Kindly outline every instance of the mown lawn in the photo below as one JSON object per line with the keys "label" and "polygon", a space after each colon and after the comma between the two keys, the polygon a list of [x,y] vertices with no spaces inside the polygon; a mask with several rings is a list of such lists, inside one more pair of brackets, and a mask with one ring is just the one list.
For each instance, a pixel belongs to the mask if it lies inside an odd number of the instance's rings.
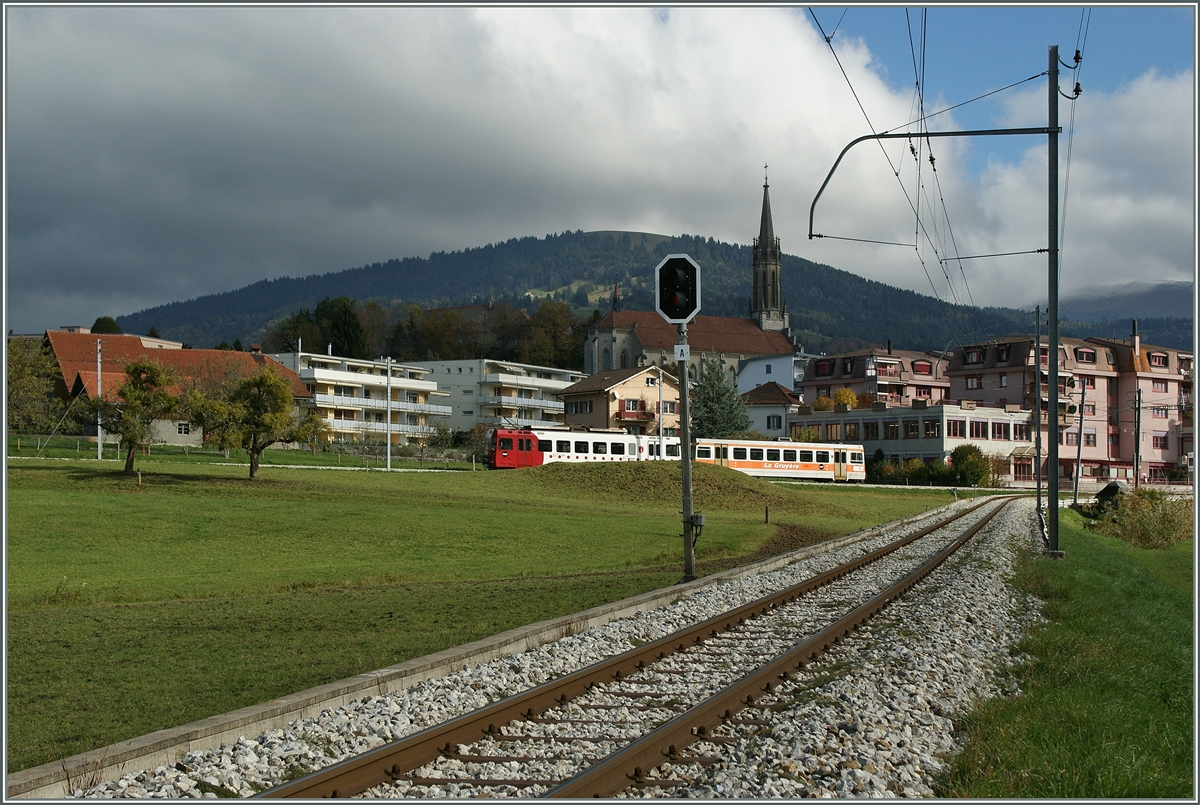
{"label": "mown lawn", "polygon": [[938,789],[941,796],[969,798],[1195,798],[1194,753],[1194,545],[1191,540],[1168,549],[1145,550],[1082,530],[1080,517],[1071,511],[1060,522],[1060,544],[1066,553],[1066,560],[1030,559],[1022,564],[1015,583],[1044,599],[1050,623],[1036,629],[1020,647],[1034,658],[1018,675],[1023,692],[1019,697],[987,703],[961,725],[967,736],[966,748]]}
{"label": "mown lawn", "polygon": [[[8,467],[8,769],[12,771],[399,662],[534,621],[570,613],[677,582],[681,574],[678,465],[660,464],[553,466],[516,472],[374,473],[268,468],[257,482],[246,479],[244,468],[186,463],[142,463],[141,485],[108,462],[12,459]],[[699,573],[923,511],[953,500],[950,491],[774,486],[722,468],[701,466],[695,472],[695,506],[709,517],[696,549]]]}

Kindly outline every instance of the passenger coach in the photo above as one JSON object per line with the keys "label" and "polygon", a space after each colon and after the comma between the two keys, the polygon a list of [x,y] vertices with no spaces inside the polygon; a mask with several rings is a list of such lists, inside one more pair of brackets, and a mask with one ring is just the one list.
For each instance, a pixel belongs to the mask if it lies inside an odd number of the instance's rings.
{"label": "passenger coach", "polygon": [[697,439],[694,461],[728,467],[757,477],[812,480],[863,482],[866,477],[863,446],[859,445],[828,443],[801,443],[768,441]]}

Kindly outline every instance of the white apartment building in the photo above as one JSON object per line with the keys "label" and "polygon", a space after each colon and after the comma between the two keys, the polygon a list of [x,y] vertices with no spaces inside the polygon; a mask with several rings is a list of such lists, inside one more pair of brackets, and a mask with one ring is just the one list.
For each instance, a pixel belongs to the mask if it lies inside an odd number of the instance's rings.
{"label": "white apartment building", "polygon": [[383,360],[364,360],[301,352],[276,354],[270,356],[297,373],[312,395],[312,404],[333,431],[335,441],[385,441],[389,434],[393,444],[404,445],[411,439],[419,440],[434,434],[436,421],[449,424],[445,419],[451,415],[451,406],[431,403],[429,399],[450,396],[430,378],[430,370],[417,365],[393,363]]}
{"label": "white apartment building", "polygon": [[446,424],[454,430],[468,430],[476,425],[516,427],[536,427],[561,426],[564,422],[565,403],[555,395],[587,376],[583,372],[486,358],[477,359],[413,362],[414,366],[429,372],[429,380],[436,382],[438,388],[448,394],[451,411]]}

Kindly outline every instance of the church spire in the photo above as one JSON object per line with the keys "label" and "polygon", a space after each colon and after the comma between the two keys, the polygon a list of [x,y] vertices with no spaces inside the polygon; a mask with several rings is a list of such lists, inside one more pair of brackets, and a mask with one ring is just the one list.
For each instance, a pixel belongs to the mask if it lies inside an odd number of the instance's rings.
{"label": "church spire", "polygon": [[764,165],[764,192],[759,236],[754,240],[753,253],[751,318],[755,319],[763,330],[788,332],[789,320],[782,295],[780,242],[774,233],[769,193],[769,182],[765,172],[768,165]]}
{"label": "church spire", "polygon": [[[761,221],[760,226],[759,240],[760,244],[773,244],[775,240],[770,204],[769,191],[769,184],[764,174],[764,190]],[[764,170],[768,167],[764,164]]]}

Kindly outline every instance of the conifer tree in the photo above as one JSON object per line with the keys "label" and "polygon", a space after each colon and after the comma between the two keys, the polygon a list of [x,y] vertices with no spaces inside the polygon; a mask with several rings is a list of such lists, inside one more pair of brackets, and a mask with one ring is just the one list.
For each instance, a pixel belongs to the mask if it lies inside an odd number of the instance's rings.
{"label": "conifer tree", "polygon": [[732,434],[748,430],[752,423],[734,385],[728,380],[724,365],[720,360],[704,358],[701,377],[692,391],[690,402],[691,435],[695,438],[727,438]]}

